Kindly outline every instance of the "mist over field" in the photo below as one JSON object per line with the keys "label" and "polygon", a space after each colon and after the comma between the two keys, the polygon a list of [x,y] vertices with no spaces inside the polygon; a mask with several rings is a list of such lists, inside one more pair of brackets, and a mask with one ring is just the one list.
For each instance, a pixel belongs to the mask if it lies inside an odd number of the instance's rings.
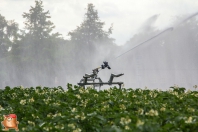
{"label": "mist over field", "polygon": [[[84,19],[82,19],[80,25],[68,33],[70,39],[65,39],[58,33],[54,33],[55,26],[50,18],[50,9],[48,13],[42,5],[42,1],[35,1],[35,5],[30,8],[29,12],[24,12],[23,15],[25,25],[24,29],[20,29],[17,22],[9,20],[0,11],[0,63],[1,67],[0,74],[0,88],[7,86],[12,87],[22,85],[25,87],[34,87],[38,85],[52,87],[61,86],[65,89],[68,82],[76,86],[85,73],[91,73],[93,69],[99,67],[104,61],[108,61],[112,70],[105,69],[100,71],[98,75],[104,82],[108,82],[111,73],[124,73],[124,75],[113,80],[124,82],[124,88],[148,88],[152,89],[156,88],[167,89],[171,86],[176,85],[189,89],[194,90],[193,86],[198,85],[198,26],[197,13],[193,14],[182,14],[179,16],[174,16],[174,22],[164,29],[160,29],[156,26],[156,22],[160,19],[160,15],[156,13],[152,16],[148,16],[146,20],[136,34],[131,36],[124,45],[118,46],[115,42],[116,38],[111,37],[114,32],[113,25],[108,28],[104,28],[105,22],[98,15],[97,8],[92,4],[88,4],[85,11]],[[104,89],[110,86],[105,86]]]}

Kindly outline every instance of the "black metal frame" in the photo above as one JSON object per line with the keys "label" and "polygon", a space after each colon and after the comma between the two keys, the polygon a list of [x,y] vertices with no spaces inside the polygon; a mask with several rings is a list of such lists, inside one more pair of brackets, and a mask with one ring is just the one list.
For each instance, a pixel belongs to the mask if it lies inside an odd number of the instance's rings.
{"label": "black metal frame", "polygon": [[[94,89],[96,85],[100,85],[98,86],[100,87],[104,85],[109,85],[118,84],[120,89],[121,89],[121,85],[125,83],[121,82],[113,82],[114,77],[119,77],[125,74],[122,73],[120,74],[114,75],[116,74],[111,74],[110,78],[108,82],[101,82],[103,81],[99,78],[94,78],[95,74],[90,74],[92,75],[87,74],[86,73],[84,77],[83,75],[83,80],[82,78],[79,84],[78,82],[78,85],[84,87],[84,89],[86,85],[94,85]],[[98,79],[99,81],[100,82],[95,82],[95,79]],[[86,82],[88,81],[94,81],[92,82]]]}

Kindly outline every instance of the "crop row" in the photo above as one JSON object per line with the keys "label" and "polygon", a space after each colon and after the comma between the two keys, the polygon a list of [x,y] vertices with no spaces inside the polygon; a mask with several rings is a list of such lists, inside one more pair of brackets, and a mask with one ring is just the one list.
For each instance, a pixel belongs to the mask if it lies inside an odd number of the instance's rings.
{"label": "crop row", "polygon": [[102,131],[111,132],[131,131],[136,132],[180,132],[194,132],[198,131],[198,91],[185,91],[185,88],[171,87],[170,91],[166,91],[143,89],[119,89],[115,87],[104,90],[98,91],[90,87],[85,89],[81,87],[75,86],[68,84],[66,91],[62,87],[50,88],[46,87],[26,88],[20,87],[22,86],[11,88],[8,86],[0,90],[0,120],[3,121],[3,116],[12,113],[16,114],[19,122],[19,130],[31,132],[45,131],[62,132],[68,131],[69,132],[94,132],[94,131],[98,132]]}

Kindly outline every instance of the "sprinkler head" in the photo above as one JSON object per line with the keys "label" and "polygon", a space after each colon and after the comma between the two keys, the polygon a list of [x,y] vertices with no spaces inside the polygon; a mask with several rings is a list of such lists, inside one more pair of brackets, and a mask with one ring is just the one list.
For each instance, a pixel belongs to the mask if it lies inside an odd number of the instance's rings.
{"label": "sprinkler head", "polygon": [[108,66],[108,62],[104,61],[103,63],[105,64],[101,65],[101,68],[104,69],[107,67],[109,69],[111,69],[109,65]]}

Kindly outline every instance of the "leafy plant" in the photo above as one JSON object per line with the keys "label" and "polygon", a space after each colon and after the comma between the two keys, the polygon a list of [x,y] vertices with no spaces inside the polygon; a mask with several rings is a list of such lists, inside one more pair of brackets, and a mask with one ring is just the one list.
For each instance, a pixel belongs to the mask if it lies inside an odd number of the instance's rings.
{"label": "leafy plant", "polygon": [[17,114],[17,118],[20,123],[19,126],[19,130],[35,132],[40,131],[69,132],[92,131],[101,132],[103,131],[112,132],[131,131],[136,132],[154,132],[177,131],[194,132],[198,130],[198,98],[198,91],[189,91],[185,92],[186,89],[170,87],[174,90],[165,91],[142,89],[119,89],[115,87],[100,91],[98,91],[90,87],[86,89],[68,84],[66,91],[60,86],[53,88],[37,86],[36,88],[25,88],[21,86],[12,88],[8,86],[4,89],[0,91],[0,120],[3,121],[3,115],[13,113]]}

